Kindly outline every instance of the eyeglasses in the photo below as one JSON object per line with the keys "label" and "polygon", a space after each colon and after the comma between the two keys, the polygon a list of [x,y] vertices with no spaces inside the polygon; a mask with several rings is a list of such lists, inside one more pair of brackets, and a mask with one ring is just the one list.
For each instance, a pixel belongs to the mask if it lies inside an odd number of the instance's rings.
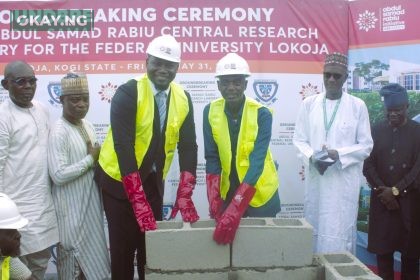
{"label": "eyeglasses", "polygon": [[37,78],[33,77],[27,78],[21,77],[23,78],[11,79],[7,79],[9,80],[18,86],[21,87],[25,86],[28,83],[32,86],[36,84],[37,80]]}
{"label": "eyeglasses", "polygon": [[335,79],[333,80],[338,80],[344,75],[336,73],[324,72],[323,74],[326,79],[330,79],[331,77],[331,76]]}

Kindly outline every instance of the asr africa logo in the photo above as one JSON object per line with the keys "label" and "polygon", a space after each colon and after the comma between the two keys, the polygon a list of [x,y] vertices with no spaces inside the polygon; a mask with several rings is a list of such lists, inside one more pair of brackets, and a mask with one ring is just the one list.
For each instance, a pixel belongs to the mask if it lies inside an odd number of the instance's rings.
{"label": "asr africa logo", "polygon": [[371,29],[375,29],[375,25],[378,20],[375,16],[375,12],[370,12],[367,10],[363,11],[365,12],[359,14],[358,19],[356,22],[358,24],[359,28],[359,30],[363,30],[366,32],[367,32]]}
{"label": "asr africa logo", "polygon": [[314,85],[310,83],[306,84],[308,85],[302,85],[302,88],[300,92],[299,93],[301,96],[303,101],[306,97],[308,97],[312,95],[319,94],[320,92],[317,85]]}
{"label": "asr africa logo", "polygon": [[102,85],[101,84],[101,88],[99,92],[98,92],[101,98],[101,100],[106,102],[110,103],[115,93],[118,86],[113,84],[110,82],[106,83],[108,84]]}

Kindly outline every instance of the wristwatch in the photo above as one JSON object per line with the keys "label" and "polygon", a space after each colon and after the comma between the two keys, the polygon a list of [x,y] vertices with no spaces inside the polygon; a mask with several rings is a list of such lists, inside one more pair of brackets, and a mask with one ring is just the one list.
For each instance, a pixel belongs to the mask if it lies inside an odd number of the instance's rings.
{"label": "wristwatch", "polygon": [[398,196],[399,194],[399,189],[396,187],[394,186],[390,189],[392,190],[392,194],[395,196]]}

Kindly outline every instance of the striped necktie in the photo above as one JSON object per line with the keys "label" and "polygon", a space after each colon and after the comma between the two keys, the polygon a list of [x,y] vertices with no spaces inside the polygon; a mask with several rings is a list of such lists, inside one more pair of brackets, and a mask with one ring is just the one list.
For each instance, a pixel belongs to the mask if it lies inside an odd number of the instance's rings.
{"label": "striped necktie", "polygon": [[160,120],[160,128],[162,132],[166,114],[166,95],[165,91],[162,91],[156,94],[156,100],[158,108]]}

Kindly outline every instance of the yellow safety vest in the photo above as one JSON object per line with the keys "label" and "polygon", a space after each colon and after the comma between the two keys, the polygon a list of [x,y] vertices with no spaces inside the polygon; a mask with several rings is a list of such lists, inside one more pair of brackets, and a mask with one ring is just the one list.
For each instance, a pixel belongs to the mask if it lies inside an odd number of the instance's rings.
{"label": "yellow safety vest", "polygon": [[[136,125],[135,150],[136,161],[139,169],[150,144],[153,133],[153,125],[155,105],[153,92],[146,74],[136,79],[138,95],[137,102]],[[165,144],[164,148],[165,154],[165,161],[163,171],[163,178],[165,178],[170,167],[179,138],[179,131],[189,111],[188,99],[182,87],[173,82],[170,85],[170,98],[165,136]],[[114,149],[114,144],[112,134],[112,128],[110,128],[101,149],[99,157],[99,163],[102,168],[109,176],[118,181],[122,180],[116,153]]]}
{"label": "yellow safety vest", "polygon": [[10,278],[10,256],[9,256],[5,258],[4,259],[2,264],[1,275],[2,276],[1,280],[9,280]]}
{"label": "yellow safety vest", "polygon": [[[221,176],[221,197],[225,200],[229,190],[230,184],[229,177],[231,169],[231,162],[232,156],[227,117],[224,112],[225,104],[225,100],[221,98],[211,102],[209,113],[209,120],[212,130],[213,137],[217,145],[220,158],[222,171]],[[258,127],[258,110],[262,105],[250,98],[246,98],[243,111],[240,130],[238,137],[238,142],[235,162],[240,182],[242,182],[249,168],[249,154],[253,151],[255,142],[257,137]],[[268,149],[264,164],[264,169],[255,186],[256,192],[250,203],[251,207],[260,207],[269,201],[277,189],[279,184],[275,165],[270,151]]]}

